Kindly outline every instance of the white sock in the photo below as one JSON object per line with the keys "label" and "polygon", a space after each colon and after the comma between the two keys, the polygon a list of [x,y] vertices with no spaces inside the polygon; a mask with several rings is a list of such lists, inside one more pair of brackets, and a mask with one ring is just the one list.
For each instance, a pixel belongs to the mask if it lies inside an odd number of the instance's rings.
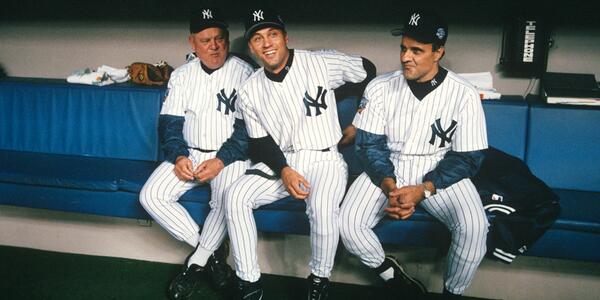
{"label": "white sock", "polygon": [[387,281],[393,278],[394,276],[394,269],[391,267],[385,271],[379,274],[380,277],[385,281]]}
{"label": "white sock", "polygon": [[212,254],[214,252],[203,248],[199,245],[196,250],[189,259],[188,262],[188,268],[191,264],[195,264],[199,266],[203,267],[206,265],[207,261]]}

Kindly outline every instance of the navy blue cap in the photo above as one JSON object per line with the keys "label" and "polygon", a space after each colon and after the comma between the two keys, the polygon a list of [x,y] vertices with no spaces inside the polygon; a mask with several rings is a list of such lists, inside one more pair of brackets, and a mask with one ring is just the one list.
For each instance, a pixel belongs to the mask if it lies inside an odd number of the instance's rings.
{"label": "navy blue cap", "polygon": [[422,10],[416,10],[409,13],[403,24],[403,28],[394,29],[391,31],[392,35],[397,36],[401,35],[411,37],[419,42],[428,44],[437,43],[441,45],[444,45],[447,39],[448,33],[448,26],[444,19],[436,13],[432,11]]}
{"label": "navy blue cap", "polygon": [[227,29],[228,25],[221,14],[218,9],[210,7],[202,7],[193,10],[191,14],[190,21],[190,33],[196,33],[201,31],[207,28],[215,27],[223,29]]}
{"label": "navy blue cap", "polygon": [[245,32],[244,36],[248,41],[253,34],[253,33],[261,29],[271,27],[280,29],[285,31],[285,25],[281,17],[276,13],[272,10],[268,9],[254,9],[248,11],[245,22]]}

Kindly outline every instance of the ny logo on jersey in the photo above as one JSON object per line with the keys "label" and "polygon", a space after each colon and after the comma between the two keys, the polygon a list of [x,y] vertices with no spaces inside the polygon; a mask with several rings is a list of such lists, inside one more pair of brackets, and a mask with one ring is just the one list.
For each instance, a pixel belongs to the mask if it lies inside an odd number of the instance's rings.
{"label": "ny logo on jersey", "polygon": [[221,89],[220,93],[217,94],[218,103],[217,110],[221,112],[221,104],[225,104],[225,110],[224,115],[228,115],[230,111],[235,113],[235,102],[237,98],[236,90],[234,88],[232,92],[228,97],[225,93],[224,89]]}
{"label": "ny logo on jersey", "polygon": [[441,137],[441,142],[439,148],[445,147],[447,141],[449,144],[456,130],[457,122],[458,121],[452,120],[451,124],[445,131],[442,127],[440,118],[438,118],[432,125],[431,123],[432,135],[429,143],[434,146],[436,137]]}
{"label": "ny logo on jersey", "polygon": [[254,22],[264,20],[263,13],[263,11],[261,10],[257,10],[259,11],[254,11],[253,14],[253,20]]}
{"label": "ny logo on jersey", "polygon": [[202,11],[203,19],[212,19],[213,17],[212,18],[212,13],[210,9],[206,9]]}
{"label": "ny logo on jersey", "polygon": [[410,17],[409,24],[409,25],[416,26],[418,26],[418,22],[420,18],[420,14],[416,13],[415,13]]}
{"label": "ny logo on jersey", "polygon": [[306,91],[303,99],[307,112],[306,111],[306,116],[312,116],[310,107],[314,107],[315,109],[315,116],[317,116],[321,114],[321,109],[327,109],[327,105],[325,100],[325,96],[327,92],[322,86],[318,86],[317,96],[313,99]]}

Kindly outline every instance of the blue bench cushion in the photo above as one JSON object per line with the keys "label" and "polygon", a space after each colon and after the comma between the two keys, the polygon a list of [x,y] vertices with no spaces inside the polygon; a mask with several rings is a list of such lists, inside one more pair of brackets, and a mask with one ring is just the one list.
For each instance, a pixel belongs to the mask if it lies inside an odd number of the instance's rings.
{"label": "blue bench cushion", "polygon": [[129,218],[150,219],[139,203],[138,198],[138,194],[118,191],[108,191],[76,189],[70,188],[20,184],[0,182],[0,204],[64,211]]}
{"label": "blue bench cushion", "polygon": [[600,192],[600,131],[597,126],[600,122],[600,108],[588,107],[574,107],[552,106],[540,104],[530,106],[530,123],[528,137],[528,147],[526,161],[533,173],[541,179],[552,188]]}
{"label": "blue bench cushion", "polygon": [[[138,194],[149,176],[160,163],[148,161],[128,160],[78,156],[14,151],[0,151],[0,182],[67,188],[72,189],[81,189],[99,191],[123,191]],[[210,197],[210,189],[207,184],[194,189],[184,194],[180,200],[190,202],[207,202]]]}
{"label": "blue bench cushion", "polygon": [[568,190],[555,189],[554,192],[560,197],[561,211],[558,219],[552,228],[556,229],[587,232],[596,233],[596,234],[600,233],[600,193],[596,192],[587,192]]}
{"label": "blue bench cushion", "polygon": [[46,186],[103,191],[116,191],[118,188],[118,171],[124,168],[119,160],[55,154],[9,151],[0,151],[0,164],[2,167],[0,170],[0,181],[20,184]]}
{"label": "blue bench cushion", "polygon": [[[127,218],[152,219],[139,204],[139,194],[122,191],[107,191],[75,189],[70,188],[30,185],[0,182],[0,204],[36,208],[83,213]],[[189,211],[193,219],[199,224],[203,224],[206,217],[210,210],[206,191],[194,189],[183,196],[180,203]],[[188,201],[190,196],[195,201]]]}

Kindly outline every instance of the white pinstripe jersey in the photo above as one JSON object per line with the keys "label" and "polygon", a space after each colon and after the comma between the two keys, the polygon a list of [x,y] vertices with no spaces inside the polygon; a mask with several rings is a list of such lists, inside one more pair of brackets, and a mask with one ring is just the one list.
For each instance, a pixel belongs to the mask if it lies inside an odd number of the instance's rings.
{"label": "white pinstripe jersey", "polygon": [[366,72],[363,67],[361,57],[348,55],[335,51],[316,51],[294,50],[293,60],[287,74],[282,82],[276,82],[267,78],[263,68],[253,74],[243,86],[240,95],[239,106],[242,112],[250,138],[259,138],[270,134],[283,152],[303,150],[321,150],[337,144],[341,137],[341,130],[338,119],[335,96],[333,90],[346,82],[360,82],[366,78]]}
{"label": "white pinstripe jersey", "polygon": [[178,68],[172,74],[168,86],[167,96],[161,110],[161,114],[165,114],[185,117],[183,135],[189,147],[211,150],[217,150],[232,134],[236,104],[241,84],[253,73],[253,67],[241,59],[230,55],[222,67],[210,74],[206,73],[202,67],[199,59],[197,58]]}
{"label": "white pinstripe jersey", "polygon": [[[421,180],[420,177],[435,168],[446,152],[452,150],[459,152],[472,151],[488,148],[484,113],[478,94],[472,86],[450,70],[441,85],[420,100],[413,95],[401,71],[394,72],[382,75],[370,82],[365,91],[363,103],[366,103],[362,112],[358,113],[354,121],[356,127],[368,132],[386,136],[388,146],[392,152],[391,157],[397,169],[400,164],[411,170],[396,170],[401,174],[405,174],[405,179],[413,184]],[[397,164],[398,160],[402,161],[413,160],[409,163]]]}

